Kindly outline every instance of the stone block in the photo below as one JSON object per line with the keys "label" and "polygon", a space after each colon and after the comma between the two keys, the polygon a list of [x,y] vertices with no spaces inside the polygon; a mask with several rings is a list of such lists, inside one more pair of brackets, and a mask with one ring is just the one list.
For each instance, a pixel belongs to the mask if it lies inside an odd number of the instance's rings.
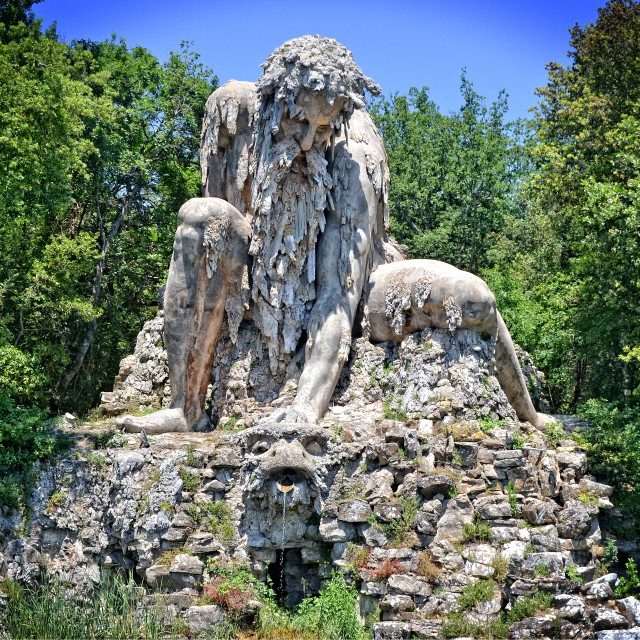
{"label": "stone block", "polygon": [[341,521],[336,518],[322,518],[319,527],[319,534],[324,541],[331,542],[346,542],[354,538],[355,532],[353,525],[349,523]]}
{"label": "stone block", "polygon": [[365,500],[358,499],[339,501],[337,508],[337,518],[342,521],[352,523],[363,523],[368,521],[372,513],[371,507],[369,505]]}

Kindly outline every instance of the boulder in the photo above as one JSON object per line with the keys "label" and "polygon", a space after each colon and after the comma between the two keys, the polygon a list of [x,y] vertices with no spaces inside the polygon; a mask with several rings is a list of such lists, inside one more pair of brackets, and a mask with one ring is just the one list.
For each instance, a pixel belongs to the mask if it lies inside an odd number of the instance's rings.
{"label": "boulder", "polygon": [[429,498],[437,494],[441,494],[447,496],[451,489],[455,487],[455,481],[447,475],[443,474],[432,474],[419,479],[417,484],[419,492],[426,498]]}
{"label": "boulder", "polygon": [[472,522],[474,517],[474,512],[472,504],[467,496],[462,495],[445,502],[445,507],[444,512],[438,521],[436,539],[437,541],[445,539],[448,540],[461,538],[463,525]]}
{"label": "boulder", "polygon": [[511,518],[511,507],[507,496],[501,495],[491,495],[487,496],[482,496],[476,499],[473,506],[483,520],[489,520],[501,518]]}
{"label": "boulder", "polygon": [[629,625],[627,618],[616,611],[612,609],[604,607],[600,607],[591,611],[589,615],[592,625],[592,629],[595,631],[610,629],[626,629]]}
{"label": "boulder", "polygon": [[371,507],[369,505],[366,501],[359,499],[354,499],[352,500],[345,500],[338,503],[337,516],[338,520],[351,523],[363,523],[368,521],[372,513]]}
{"label": "boulder", "polygon": [[205,634],[208,636],[216,636],[211,632],[215,632],[216,628],[224,617],[224,612],[222,608],[216,605],[202,605],[200,606],[191,606],[185,613],[185,620],[189,627],[190,633],[196,635]]}
{"label": "boulder", "polygon": [[631,596],[626,598],[618,600],[617,603],[620,609],[626,616],[631,627],[640,626],[640,602],[634,597]]}

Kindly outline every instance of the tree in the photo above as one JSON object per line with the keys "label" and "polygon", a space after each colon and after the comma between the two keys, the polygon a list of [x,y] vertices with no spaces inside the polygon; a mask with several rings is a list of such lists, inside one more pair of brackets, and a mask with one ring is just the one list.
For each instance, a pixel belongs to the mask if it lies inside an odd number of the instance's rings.
{"label": "tree", "polygon": [[[539,89],[540,102],[536,108],[536,144],[532,151],[537,170],[522,192],[527,208],[527,241],[515,241],[514,228],[510,227],[511,248],[503,257],[514,279],[530,292],[529,299],[538,299],[541,314],[555,308],[553,323],[545,327],[538,323],[538,336],[524,346],[542,355],[542,365],[550,371],[558,406],[573,407],[586,398],[618,399],[622,394],[640,394],[638,361],[632,356],[640,343],[640,277],[640,245],[638,207],[640,200],[640,4],[637,0],[609,0],[594,24],[571,28],[570,64],[564,67],[556,63],[548,64],[549,78],[547,86]],[[542,346],[545,331],[551,332],[552,339],[546,350]]]}
{"label": "tree", "polygon": [[4,375],[6,386],[19,401],[29,392],[31,401],[50,402],[53,408],[87,409],[117,370],[118,361],[130,348],[138,328],[148,316],[166,271],[180,204],[201,191],[197,157],[201,119],[206,99],[217,82],[186,44],[163,65],[143,47],[130,48],[122,41],[60,43],[54,30],[43,33],[39,23],[0,26],[0,164],[7,169],[0,176],[0,249],[4,258],[0,270],[0,360],[17,363]]}
{"label": "tree", "polygon": [[477,272],[486,266],[486,253],[492,238],[503,226],[505,216],[512,206],[512,195],[524,169],[519,141],[520,129],[517,123],[504,123],[508,103],[503,92],[489,108],[485,106],[483,98],[477,94],[463,72],[461,82],[461,92],[464,103],[458,112],[447,116],[441,114],[428,96],[427,89],[411,89],[408,96],[393,96],[375,103],[372,110],[373,116],[384,137],[392,176],[390,191],[390,212],[394,234],[399,240],[408,244],[412,257],[426,257],[445,261],[467,270]]}

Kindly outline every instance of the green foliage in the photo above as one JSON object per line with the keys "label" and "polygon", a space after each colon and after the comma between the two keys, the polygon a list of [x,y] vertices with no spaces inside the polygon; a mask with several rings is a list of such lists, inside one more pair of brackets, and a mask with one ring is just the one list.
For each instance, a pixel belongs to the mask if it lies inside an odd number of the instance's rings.
{"label": "green foliage", "polygon": [[512,195],[523,169],[519,143],[520,129],[518,125],[504,123],[508,103],[503,91],[489,108],[477,93],[463,71],[461,79],[462,106],[458,112],[447,115],[441,114],[425,88],[412,88],[407,96],[392,95],[373,104],[372,115],[385,140],[392,177],[390,189],[390,214],[395,237],[409,246],[411,257],[438,259],[475,272],[486,263],[485,256],[493,235],[503,227],[505,216],[511,206]]}
{"label": "green foliage", "polygon": [[20,508],[25,505],[35,478],[32,468],[36,460],[44,461],[64,449],[68,443],[64,434],[55,431],[54,423],[46,420],[46,413],[38,409],[19,406],[5,394],[0,392],[0,504],[13,508]]}
{"label": "green foliage", "polygon": [[179,205],[200,192],[200,172],[197,160],[202,115],[206,98],[217,81],[185,45],[163,65],[143,47],[130,48],[122,41],[63,43],[53,28],[43,33],[39,22],[28,19],[29,0],[11,0],[0,7],[0,15],[7,15],[10,22],[0,26],[0,201],[0,318],[0,382],[17,402],[85,410],[98,399],[98,392],[111,382],[122,356],[129,351],[142,322],[148,318],[168,265]]}
{"label": "green foliage", "polygon": [[636,321],[640,310],[640,280],[634,277],[640,258],[640,163],[640,113],[638,109],[640,102],[640,3],[636,0],[608,0],[593,24],[571,28],[569,65],[548,64],[548,84],[537,91],[540,101],[535,110],[535,143],[529,148],[535,168],[520,193],[521,212],[515,213],[488,253],[496,266],[483,274],[496,294],[497,302],[515,340],[530,352],[547,375],[551,400],[556,410],[569,411],[588,398],[602,398],[612,402],[626,393],[634,404],[639,400],[640,360],[632,356],[640,343],[640,326]]}
{"label": "green foliage", "polygon": [[614,488],[613,500],[633,522],[632,531],[628,532],[633,538],[640,533],[640,501],[638,494],[640,483],[640,407],[631,407],[619,402],[615,403],[602,402],[591,400],[580,407],[580,415],[594,423],[594,427],[585,431],[582,437],[588,448],[589,471],[600,477],[606,479]]}
{"label": "green foliage", "polygon": [[565,576],[568,580],[577,581],[581,583],[585,582],[579,574],[576,565],[571,564],[566,566],[565,571]]}
{"label": "green foliage", "polygon": [[420,499],[416,496],[403,496],[399,501],[402,507],[402,514],[400,518],[394,518],[387,522],[380,522],[374,513],[368,522],[385,533],[391,546],[397,546],[401,545],[405,542],[410,531],[414,524],[418,509],[420,505]]}
{"label": "green foliage", "polygon": [[179,470],[179,475],[182,480],[183,486],[183,490],[187,492],[193,492],[197,491],[200,487],[201,483],[199,476],[197,474],[193,473],[182,467]]}
{"label": "green foliage", "polygon": [[127,443],[126,439],[122,437],[116,429],[109,429],[101,432],[94,437],[93,445],[95,449],[105,449],[111,447],[124,447]]}
{"label": "green foliage", "polygon": [[629,558],[625,566],[627,574],[627,576],[621,576],[619,584],[616,588],[615,595],[618,598],[622,598],[638,594],[640,591],[640,577],[638,572],[638,568],[633,558]]}
{"label": "green foliage", "polygon": [[367,567],[372,552],[372,548],[368,546],[359,545],[349,542],[344,557],[346,564],[346,568],[358,575],[359,570]]}
{"label": "green foliage", "polygon": [[508,572],[509,563],[507,559],[497,553],[492,563],[493,574],[492,576],[493,580],[498,582],[502,582],[506,579]]}
{"label": "green foliage", "polygon": [[605,545],[605,549],[601,559],[601,564],[605,566],[608,570],[609,566],[613,564],[617,564],[618,560],[618,548],[615,541],[611,538],[607,538]]}
{"label": "green foliage", "polygon": [[256,599],[267,603],[273,595],[267,586],[257,580],[249,571],[245,565],[236,565],[229,568],[220,564],[216,559],[208,563],[208,571],[213,578],[210,584],[205,585],[201,600],[203,604],[219,604],[229,611],[240,611],[246,607],[250,599]]}
{"label": "green foliage", "polygon": [[223,544],[229,544],[234,537],[235,531],[231,515],[231,510],[227,503],[223,501],[219,501],[214,503],[203,505],[203,509],[207,512],[208,516],[206,524],[207,530],[219,539]]}
{"label": "green foliage", "polygon": [[466,543],[473,541],[480,540],[489,541],[493,536],[493,531],[491,526],[487,523],[481,521],[476,515],[473,523],[464,523],[462,530],[462,542]]}
{"label": "green foliage", "polygon": [[510,437],[510,447],[512,450],[521,449],[527,444],[527,440],[526,435],[521,431],[512,431]]}
{"label": "green foliage", "polygon": [[512,517],[517,517],[519,513],[519,508],[517,496],[518,492],[516,488],[510,480],[507,486],[507,493]]}
{"label": "green foliage", "polygon": [[537,576],[541,577],[545,577],[549,575],[549,569],[547,565],[543,564],[537,564],[534,569],[534,575]]}
{"label": "green foliage", "polygon": [[186,450],[187,454],[185,462],[187,466],[194,468],[199,468],[203,466],[203,462],[201,458],[195,454],[196,445],[192,443],[186,446]]}
{"label": "green foliage", "polygon": [[552,446],[552,447],[556,448],[564,437],[564,433],[562,425],[558,423],[551,425],[547,428],[546,435]]}
{"label": "green foliage", "polygon": [[468,609],[473,607],[479,603],[487,601],[494,597],[495,583],[493,580],[478,580],[477,582],[467,584],[464,588],[462,593],[458,599],[458,604],[464,609]]}
{"label": "green foliage", "polygon": [[116,639],[141,638],[152,640],[165,637],[164,612],[161,608],[143,604],[144,591],[139,588],[131,574],[126,578],[119,574],[103,575],[100,583],[79,595],[73,593],[57,579],[46,578],[42,584],[23,588],[18,583],[6,580],[0,586],[8,597],[7,604],[6,627],[11,638],[20,639],[61,638],[112,638]]}
{"label": "green foliage", "polygon": [[407,418],[407,414],[398,407],[392,409],[392,404],[398,404],[393,394],[391,394],[384,400],[383,405],[383,416],[385,419],[401,421],[406,422]]}

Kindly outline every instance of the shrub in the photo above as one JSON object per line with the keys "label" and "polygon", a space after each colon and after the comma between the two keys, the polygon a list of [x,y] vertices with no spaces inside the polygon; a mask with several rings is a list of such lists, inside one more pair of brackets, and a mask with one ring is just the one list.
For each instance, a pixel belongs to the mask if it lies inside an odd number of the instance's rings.
{"label": "shrub", "polygon": [[634,540],[640,533],[640,499],[638,492],[640,485],[640,406],[628,406],[620,402],[609,402],[590,400],[579,408],[578,414],[596,425],[582,434],[582,438],[588,449],[589,463],[589,472],[607,479],[614,488],[613,501],[627,516],[633,519],[631,530],[624,536]]}
{"label": "shrub", "polygon": [[16,406],[15,402],[4,393],[0,393],[0,504],[13,508],[20,508],[25,504],[36,477],[32,470],[34,462],[46,460],[65,448],[69,444],[65,434],[56,432],[54,423],[46,421],[46,413],[38,409]]}
{"label": "shrub", "polygon": [[568,580],[577,581],[581,583],[585,581],[582,578],[579,574],[576,565],[571,564],[566,566],[565,571],[565,576]]}
{"label": "shrub", "polygon": [[103,431],[95,436],[93,444],[94,449],[105,449],[109,447],[124,447],[127,443],[126,439],[121,436],[116,429],[109,429]]}
{"label": "shrub", "polygon": [[494,592],[496,584],[493,580],[480,580],[476,582],[467,584],[458,599],[458,604],[464,609],[468,609],[473,607],[479,603],[491,600],[494,596]]}
{"label": "shrub", "polygon": [[492,563],[493,573],[493,579],[499,582],[501,582],[505,580],[507,576],[509,563],[507,559],[498,554],[495,557]]}
{"label": "shrub", "polygon": [[627,562],[625,567],[627,572],[627,577],[621,576],[619,585],[616,587],[615,594],[617,598],[622,598],[634,595],[640,590],[640,579],[637,566],[633,558],[630,558]]}
{"label": "shrub", "polygon": [[386,523],[381,523],[373,513],[369,521],[372,525],[384,532],[392,546],[398,546],[405,543],[409,532],[414,524],[417,513],[420,503],[420,499],[416,496],[404,496],[399,500],[402,507],[402,514],[400,518],[395,518]]}

